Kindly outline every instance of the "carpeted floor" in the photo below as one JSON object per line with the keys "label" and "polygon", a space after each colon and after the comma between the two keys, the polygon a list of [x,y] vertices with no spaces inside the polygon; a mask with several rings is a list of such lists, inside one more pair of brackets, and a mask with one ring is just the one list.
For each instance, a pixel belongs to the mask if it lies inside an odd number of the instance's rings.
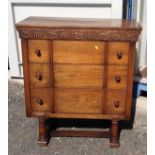
{"label": "carpeted floor", "polygon": [[132,129],[128,129],[130,125],[122,122],[122,129],[120,137],[120,143],[121,145],[119,149],[109,149],[109,140],[104,138],[67,138],[69,137],[61,138],[51,138],[50,142],[48,147],[40,147],[37,145],[38,133],[38,123],[37,119],[33,118],[26,118],[25,113],[23,85],[17,82],[9,81],[9,139],[9,155],[146,155],[146,147],[147,131],[146,126],[147,122],[146,115],[146,98],[141,97],[134,103],[136,106],[136,110],[134,122]]}

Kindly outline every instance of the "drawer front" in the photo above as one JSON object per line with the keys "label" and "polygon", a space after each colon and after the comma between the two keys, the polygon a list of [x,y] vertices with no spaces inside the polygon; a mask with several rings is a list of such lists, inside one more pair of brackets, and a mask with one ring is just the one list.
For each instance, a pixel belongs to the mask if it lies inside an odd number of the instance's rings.
{"label": "drawer front", "polygon": [[50,61],[49,45],[49,41],[43,40],[28,40],[28,45],[29,57],[29,61],[32,62],[41,62],[46,63]]}
{"label": "drawer front", "polygon": [[127,85],[127,72],[128,72],[127,68],[128,70],[127,66],[108,66],[107,77],[107,88],[110,89],[126,89]]}
{"label": "drawer front", "polygon": [[51,73],[50,69],[50,65],[48,64],[36,64],[32,63],[34,64],[30,64],[30,79],[31,87],[35,87],[46,86],[51,86],[51,82],[50,73]]}
{"label": "drawer front", "polygon": [[114,43],[109,43],[109,47],[108,58],[108,64],[114,64],[118,65],[116,64],[121,65],[126,65],[128,64],[129,54],[129,43],[125,43],[119,42],[115,43],[117,42],[112,42]]}
{"label": "drawer front", "polygon": [[80,64],[103,64],[104,62],[104,51],[105,43],[103,42],[85,41],[53,41],[53,53],[54,63],[63,63]]}
{"label": "drawer front", "polygon": [[54,98],[55,108],[55,112],[60,113],[102,113],[103,94],[103,90],[99,89],[60,89],[56,88],[54,91]]}
{"label": "drawer front", "polygon": [[124,91],[120,91],[120,90],[118,91],[108,91],[106,94],[106,113],[109,114],[123,114],[125,113],[126,97],[126,92]]}
{"label": "drawer front", "polygon": [[51,112],[53,103],[52,100],[53,97],[52,88],[41,88],[37,89],[31,89],[31,105],[32,111],[39,112]]}
{"label": "drawer front", "polygon": [[100,65],[54,65],[54,85],[55,87],[72,88],[78,88],[95,87],[103,87],[104,75],[104,66]]}

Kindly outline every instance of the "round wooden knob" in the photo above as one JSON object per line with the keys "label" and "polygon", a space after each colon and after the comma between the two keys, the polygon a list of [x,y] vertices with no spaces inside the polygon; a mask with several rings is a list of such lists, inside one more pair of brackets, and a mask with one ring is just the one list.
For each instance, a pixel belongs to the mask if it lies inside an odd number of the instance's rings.
{"label": "round wooden knob", "polygon": [[114,105],[117,109],[119,106],[119,101],[115,101],[114,104]]}
{"label": "round wooden knob", "polygon": [[41,51],[38,49],[37,50],[36,48],[35,53],[38,57],[41,57]]}
{"label": "round wooden knob", "polygon": [[115,79],[117,83],[120,83],[121,79],[120,76],[116,76]]}
{"label": "round wooden knob", "polygon": [[37,99],[37,103],[40,105],[43,105],[43,100],[41,99]]}
{"label": "round wooden knob", "polygon": [[42,76],[39,72],[37,75],[36,73],[36,78],[40,81],[44,78]]}
{"label": "round wooden knob", "polygon": [[120,59],[121,59],[123,54],[121,53],[123,52],[118,52],[117,54],[117,58]]}

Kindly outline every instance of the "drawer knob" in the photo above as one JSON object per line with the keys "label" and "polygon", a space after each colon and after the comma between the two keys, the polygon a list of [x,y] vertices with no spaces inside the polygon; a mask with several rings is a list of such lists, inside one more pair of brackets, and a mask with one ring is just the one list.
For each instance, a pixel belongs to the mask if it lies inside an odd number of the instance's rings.
{"label": "drawer knob", "polygon": [[121,59],[123,54],[121,53],[123,52],[118,52],[117,54],[117,58],[120,59]]}
{"label": "drawer knob", "polygon": [[38,57],[41,57],[41,51],[38,49],[37,50],[36,48],[35,53]]}
{"label": "drawer knob", "polygon": [[37,75],[36,73],[36,78],[40,81],[42,81],[43,78],[41,74],[39,72]]}
{"label": "drawer knob", "polygon": [[41,99],[37,99],[37,103],[40,105],[43,105],[43,100]]}
{"label": "drawer knob", "polygon": [[121,79],[120,76],[116,76],[115,79],[117,83],[120,83]]}
{"label": "drawer knob", "polygon": [[114,104],[114,105],[117,109],[119,106],[119,101],[115,101]]}

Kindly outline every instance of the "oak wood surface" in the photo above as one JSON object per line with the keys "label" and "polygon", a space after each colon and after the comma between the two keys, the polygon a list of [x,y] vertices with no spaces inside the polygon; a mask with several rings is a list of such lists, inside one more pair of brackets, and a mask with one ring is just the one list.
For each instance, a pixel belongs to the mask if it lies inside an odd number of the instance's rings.
{"label": "oak wood surface", "polygon": [[42,112],[32,111],[32,115],[33,117],[37,117],[52,118],[58,118],[73,119],[102,119],[102,120],[106,119],[111,120],[115,117],[119,118],[121,120],[125,120],[125,115],[119,114],[112,114],[114,115],[108,114],[86,114],[80,113],[82,114],[72,113],[58,113],[44,112],[44,113]]}
{"label": "oak wood surface", "polygon": [[135,20],[127,21],[129,20],[111,19],[113,20],[109,19],[85,18],[81,18],[61,17],[29,17],[24,20],[20,22],[17,24],[16,25],[17,29],[19,27],[27,27],[25,28],[34,27],[39,27],[44,28],[42,27],[51,28],[72,28],[91,28],[96,29],[94,28],[117,29],[122,29],[126,30],[131,29],[137,30],[141,29],[141,27]]}
{"label": "oak wood surface", "polygon": [[52,108],[53,110],[52,105],[53,107],[52,98],[53,98],[52,93],[53,89],[52,91],[53,88],[48,87],[46,88],[32,88],[31,91],[31,105],[32,111],[45,112],[52,112]]}
{"label": "oak wood surface", "polygon": [[129,66],[119,66],[109,65],[107,68],[107,88],[112,89],[126,89],[127,83],[128,67]]}
{"label": "oak wood surface", "polygon": [[114,119],[113,121],[112,119],[111,132],[110,143],[110,147],[114,148],[118,148],[120,146],[119,141],[119,120]]}
{"label": "oak wood surface", "polygon": [[49,138],[47,134],[46,123],[45,125],[46,121],[46,118],[41,118],[37,119],[39,120],[39,130],[38,143],[37,141],[38,145],[43,146],[47,146],[48,144]]}
{"label": "oak wood surface", "polygon": [[72,88],[81,88],[92,87],[96,87],[103,88],[104,83],[104,66],[102,65],[63,65],[59,64],[55,65],[54,66],[54,85],[55,87]]}
{"label": "oak wood surface", "polygon": [[110,135],[109,131],[102,131],[98,130],[97,132],[97,130],[95,131],[83,130],[85,131],[75,130],[55,130],[57,131],[53,130],[55,131],[51,131],[50,135],[53,137],[89,137],[104,138],[109,138],[110,136]]}
{"label": "oak wood surface", "polygon": [[125,114],[126,102],[126,91],[122,90],[116,90],[118,91],[114,90],[116,91],[106,91],[106,113],[109,114]]}
{"label": "oak wood surface", "polygon": [[[48,63],[50,61],[49,46],[49,42],[45,40],[28,40],[29,57],[29,61],[32,62],[37,62]],[[39,50],[40,52],[41,53],[37,55],[36,52],[36,50]]]}
{"label": "oak wood surface", "polygon": [[130,120],[131,116],[132,108],[132,103],[133,105],[132,100],[132,94],[133,84],[134,70],[134,66],[136,51],[135,43],[131,43],[130,46],[129,61],[128,76],[128,80],[127,91],[126,106],[126,113],[125,115],[127,120]]}
{"label": "oak wood surface", "polygon": [[101,89],[54,89],[54,94],[55,112],[58,113],[76,113],[80,114],[85,113],[85,114],[90,113],[102,113],[103,95],[103,90]]}
{"label": "oak wood surface", "polygon": [[127,42],[110,42],[109,44],[108,59],[108,64],[119,65],[128,65],[129,51],[129,43]]}
{"label": "oak wood surface", "polygon": [[34,39],[39,40],[37,39],[43,40],[41,39],[56,40],[80,40],[85,41],[89,40],[93,41],[97,40],[98,41],[128,41],[133,42],[137,41],[141,30],[141,26],[134,20],[130,21],[117,19],[97,19],[91,18],[87,19],[80,18],[82,19],[76,18],[51,18],[41,17],[43,18],[37,17],[30,17],[21,22],[16,24],[19,33],[19,37],[27,39]]}
{"label": "oak wood surface", "polygon": [[26,115],[27,117],[31,117],[31,110],[32,112],[31,108],[30,93],[29,94],[30,90],[30,76],[29,67],[28,52],[28,41],[24,39],[21,40],[22,53],[23,67],[24,83],[24,87],[25,101],[26,111]]}
{"label": "oak wood surface", "polygon": [[51,69],[49,64],[34,63],[29,65],[30,69],[30,81],[31,87],[39,87],[43,86],[48,87],[46,86],[51,86],[51,77],[50,75]]}
{"label": "oak wood surface", "polygon": [[104,64],[104,42],[86,41],[53,41],[53,53],[54,55],[53,60],[56,65],[56,63],[69,64]]}
{"label": "oak wood surface", "polygon": [[[53,88],[54,88],[54,73],[53,60],[53,41],[50,40],[49,42],[49,46],[50,60],[50,76],[52,88]],[[54,89],[52,89],[51,95],[52,97],[52,102],[51,100],[52,104],[52,110],[51,111],[53,114],[54,110]]]}

